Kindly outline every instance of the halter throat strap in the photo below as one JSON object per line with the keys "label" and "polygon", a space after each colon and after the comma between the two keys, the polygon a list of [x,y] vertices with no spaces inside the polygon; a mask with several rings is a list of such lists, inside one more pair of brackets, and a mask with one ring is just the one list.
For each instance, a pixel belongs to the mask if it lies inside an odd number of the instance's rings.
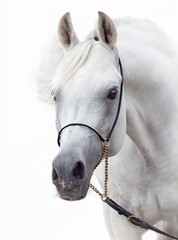
{"label": "halter throat strap", "polygon": [[80,123],[72,123],[68,124],[62,128],[61,129],[58,134],[57,142],[60,147],[60,140],[62,131],[67,128],[73,126],[81,126],[86,127],[93,131],[99,138],[101,141],[102,142],[109,142],[119,117],[121,107],[123,91],[123,71],[122,64],[120,58],[119,59],[119,65],[121,77],[122,77],[120,91],[119,100],[116,116],[110,131],[106,138],[102,137],[101,134],[98,133],[95,129],[90,126],[86,124]]}

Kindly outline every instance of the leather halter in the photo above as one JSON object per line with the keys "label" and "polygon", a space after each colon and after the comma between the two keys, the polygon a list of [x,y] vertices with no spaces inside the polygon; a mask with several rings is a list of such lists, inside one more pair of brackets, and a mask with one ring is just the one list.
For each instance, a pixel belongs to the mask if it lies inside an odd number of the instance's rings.
{"label": "leather halter", "polygon": [[[176,239],[178,240],[178,238],[173,236],[158,229],[144,221],[138,218],[119,205],[110,198],[108,197],[104,197],[102,200],[112,208],[118,212],[118,214],[122,215],[126,217],[127,217],[128,221],[133,224],[142,228],[142,229],[151,230],[160,234],[168,237],[169,238]],[[88,125],[81,123],[72,123],[65,126],[59,131],[57,141],[57,142],[60,147],[60,139],[62,131],[68,127],[73,126],[82,126],[88,128],[94,132],[100,139],[102,143],[109,143],[109,141],[113,132],[119,117],[121,107],[123,91],[123,70],[120,58],[119,57],[119,61],[120,73],[122,78],[120,92],[118,107],[115,119],[109,133],[106,138],[103,138],[95,129]]]}

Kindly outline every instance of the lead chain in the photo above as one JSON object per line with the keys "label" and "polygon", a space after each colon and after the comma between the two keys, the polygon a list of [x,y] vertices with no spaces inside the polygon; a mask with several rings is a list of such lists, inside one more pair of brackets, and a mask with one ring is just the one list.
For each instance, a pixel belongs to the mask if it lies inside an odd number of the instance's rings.
{"label": "lead chain", "polygon": [[102,142],[102,153],[100,158],[96,165],[95,164],[94,170],[96,169],[101,162],[104,157],[105,159],[105,176],[104,189],[104,193],[102,194],[95,186],[90,183],[89,185],[91,189],[97,193],[101,198],[104,201],[105,198],[107,198],[108,190],[108,153],[109,147],[109,143],[108,141],[106,145],[105,142]]}

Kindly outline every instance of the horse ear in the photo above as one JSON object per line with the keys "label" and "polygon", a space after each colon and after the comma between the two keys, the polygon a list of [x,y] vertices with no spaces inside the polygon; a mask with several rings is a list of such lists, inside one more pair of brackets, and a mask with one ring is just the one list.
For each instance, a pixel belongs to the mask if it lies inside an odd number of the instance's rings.
{"label": "horse ear", "polygon": [[102,42],[108,46],[112,49],[113,49],[116,43],[117,39],[117,32],[115,26],[113,22],[106,14],[102,12],[98,12],[99,17],[98,24],[98,30],[99,36]]}
{"label": "horse ear", "polygon": [[67,49],[74,47],[79,41],[75,32],[73,26],[70,15],[70,13],[68,12],[62,17],[59,23],[58,30],[59,37],[60,41],[66,50]]}

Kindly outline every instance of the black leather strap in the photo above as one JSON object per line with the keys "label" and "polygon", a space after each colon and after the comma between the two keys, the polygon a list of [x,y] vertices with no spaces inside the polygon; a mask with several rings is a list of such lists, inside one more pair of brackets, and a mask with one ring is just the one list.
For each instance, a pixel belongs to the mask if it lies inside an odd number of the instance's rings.
{"label": "black leather strap", "polygon": [[106,139],[107,139],[108,143],[110,139],[115,127],[119,117],[121,106],[122,101],[123,89],[123,70],[120,58],[119,59],[120,73],[122,77],[121,85],[120,90],[119,102],[117,111],[115,119],[111,129]]}
{"label": "black leather strap", "polygon": [[97,134],[98,136],[103,143],[105,140],[96,130],[89,126],[85,124],[81,123],[72,123],[70,124],[69,124],[65,126],[59,131],[58,136],[57,142],[60,147],[60,140],[61,132],[66,128],[72,126],[80,126],[87,127],[88,128],[94,132],[95,132],[96,136]]}
{"label": "black leather strap", "polygon": [[157,228],[155,228],[155,227],[140,219],[136,217],[131,213],[129,212],[125,209],[119,205],[111,199],[109,198],[107,198],[103,201],[106,203],[112,208],[118,212],[119,214],[124,216],[128,218],[128,219],[131,223],[144,229],[148,230],[148,229],[158,233],[162,235],[166,236],[173,239],[178,239],[178,238],[164,232]]}

